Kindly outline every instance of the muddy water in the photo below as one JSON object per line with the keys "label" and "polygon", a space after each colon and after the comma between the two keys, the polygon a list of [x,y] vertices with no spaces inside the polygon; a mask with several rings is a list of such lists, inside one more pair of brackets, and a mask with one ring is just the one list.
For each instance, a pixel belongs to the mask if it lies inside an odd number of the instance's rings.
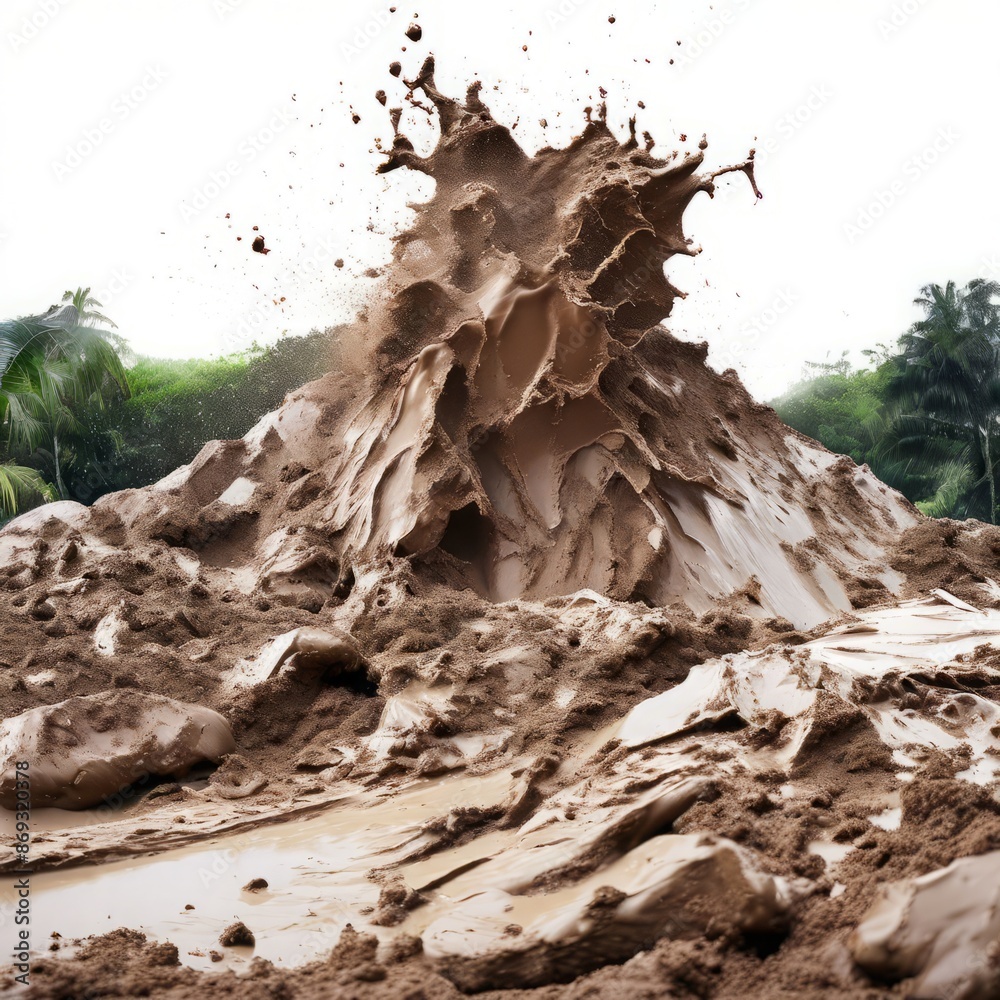
{"label": "muddy water", "polygon": [[[486,777],[450,776],[382,799],[359,797],[335,804],[321,815],[217,839],[201,846],[168,852],[155,857],[40,874],[32,878],[33,920],[39,942],[56,932],[64,938],[82,937],[126,926],[143,931],[151,937],[177,944],[182,962],[196,968],[219,969],[208,953],[214,949],[226,953],[222,964],[243,967],[254,954],[283,965],[296,966],[328,952],[347,923],[367,923],[363,908],[376,905],[380,887],[366,876],[372,867],[397,861],[423,846],[422,825],[461,805],[488,807],[503,799],[513,781],[506,771]],[[255,950],[219,948],[219,933],[234,920],[243,920],[256,936]],[[254,894],[241,889],[253,878],[266,878],[269,887]]]}

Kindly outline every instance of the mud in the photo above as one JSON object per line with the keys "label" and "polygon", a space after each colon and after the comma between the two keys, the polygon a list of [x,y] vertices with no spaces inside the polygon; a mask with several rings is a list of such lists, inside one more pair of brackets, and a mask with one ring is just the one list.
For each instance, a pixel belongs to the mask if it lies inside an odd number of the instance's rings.
{"label": "mud", "polygon": [[[734,373],[708,369],[705,346],[677,342],[660,324],[680,294],[663,273],[673,255],[699,253],[682,228],[684,208],[728,171],[747,175],[747,197],[759,197],[752,161],[704,170],[707,146],[657,159],[632,136],[620,142],[599,110],[573,144],[528,155],[492,116],[475,83],[461,102],[439,93],[430,59],[402,93],[435,111],[442,135],[425,158],[399,130],[402,108],[389,106],[396,137],[382,170],[417,169],[436,181],[357,324],[351,367],[298,390],[239,441],[212,442],[188,465],[147,489],[38,508],[0,530],[0,674],[5,762],[28,759],[34,792],[32,996],[456,997],[472,992],[489,998],[995,996],[993,865],[1000,843],[996,782],[1000,758],[1000,531],[977,523],[930,522],[864,469],[791,431],[747,395]],[[9,850],[0,871],[21,865]]]}
{"label": "mud", "polygon": [[199,762],[217,762],[237,749],[227,722],[220,714],[199,706],[187,705],[156,695],[125,690],[68,699],[57,704],[29,710],[0,724],[0,807],[16,809],[17,762],[31,762],[31,806],[81,810],[96,805],[125,786],[147,777],[184,776]]}

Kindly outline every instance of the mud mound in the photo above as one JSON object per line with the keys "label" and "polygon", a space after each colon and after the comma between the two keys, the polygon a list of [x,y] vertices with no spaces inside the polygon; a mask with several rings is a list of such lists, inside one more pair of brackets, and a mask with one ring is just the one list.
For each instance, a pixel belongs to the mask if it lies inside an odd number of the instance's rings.
{"label": "mud mound", "polygon": [[[6,544],[7,586],[20,589],[53,575],[119,575],[126,586],[141,573],[107,543],[191,593],[242,594],[259,603],[319,610],[343,599],[358,580],[402,558],[450,587],[469,587],[490,600],[542,599],[588,589],[618,600],[664,606],[680,600],[699,615],[741,591],[757,617],[781,616],[805,628],[849,608],[856,579],[865,579],[881,597],[897,593],[900,581],[886,563],[885,544],[919,519],[909,504],[865,472],[787,430],[771,411],[752,402],[732,372],[719,376],[705,366],[706,347],[679,343],[657,325],[678,295],[662,271],[673,255],[698,253],[681,227],[684,208],[727,170],[754,174],[752,161],[702,174],[704,150],[657,160],[634,140],[621,144],[602,121],[593,121],[570,147],[527,156],[472,89],[463,104],[437,92],[430,59],[412,85],[438,109],[442,135],[433,155],[419,159],[399,134],[385,169],[405,166],[431,174],[438,186],[411,229],[399,238],[385,292],[356,331],[356,344],[371,344],[366,392],[334,375],[304,388],[239,441],[213,442],[188,466],[153,487],[104,498],[91,509],[53,511],[41,532],[29,520],[6,533],[30,532],[22,548]],[[47,613],[44,595],[32,595],[33,613]],[[34,539],[44,539],[48,552],[31,549]]]}

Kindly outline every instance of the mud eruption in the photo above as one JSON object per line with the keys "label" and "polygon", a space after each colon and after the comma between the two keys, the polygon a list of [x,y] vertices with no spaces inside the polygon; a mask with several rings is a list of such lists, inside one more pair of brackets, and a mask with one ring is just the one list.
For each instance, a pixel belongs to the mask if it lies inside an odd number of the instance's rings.
{"label": "mud eruption", "polygon": [[[442,134],[432,155],[421,158],[398,128],[384,167],[430,174],[436,193],[397,242],[392,266],[354,332],[357,365],[299,389],[242,440],[209,443],[189,465],[147,489],[36,509],[0,531],[4,769],[29,761],[38,829],[32,843],[34,941],[112,932],[33,963],[37,995],[289,996],[458,997],[462,992],[540,988],[539,997],[993,996],[1000,987],[996,954],[1000,637],[999,532],[988,525],[928,521],[868,471],[791,431],[747,395],[734,373],[708,369],[705,346],[678,342],[660,324],[679,294],[663,273],[673,255],[698,253],[681,226],[685,207],[724,173],[744,173],[757,197],[752,161],[703,171],[704,151],[654,158],[651,143],[616,139],[599,113],[570,146],[527,155],[482,102],[477,84],[460,103],[437,91],[430,59],[408,86],[436,109]],[[143,773],[175,778],[146,795],[128,789]],[[208,777],[183,778],[195,762],[220,762]],[[88,915],[92,896],[109,911],[107,924]],[[81,817],[41,806],[96,807]]]}

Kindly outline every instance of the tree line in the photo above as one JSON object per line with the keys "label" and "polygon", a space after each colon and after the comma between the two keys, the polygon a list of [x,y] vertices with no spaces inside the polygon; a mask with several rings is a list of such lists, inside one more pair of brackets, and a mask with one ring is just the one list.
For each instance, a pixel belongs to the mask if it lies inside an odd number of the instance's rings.
{"label": "tree line", "polygon": [[150,484],[191,460],[208,439],[242,437],[261,416],[279,406],[286,393],[330,370],[335,329],[282,340],[270,347],[257,346],[223,358],[179,361],[133,356],[116,328],[86,287],[66,292],[60,304],[41,314],[0,323],[0,523],[42,502],[67,498],[89,504],[107,492]]}
{"label": "tree line", "polygon": [[914,302],[924,314],[899,339],[894,348],[883,345],[865,352],[869,366],[853,371],[845,355],[835,362],[810,364],[808,376],[771,404],[784,422],[861,464],[867,463],[881,480],[903,493],[926,514],[937,517],[974,518],[993,523],[998,522],[998,468],[1000,461],[1000,284],[978,278],[961,288],[954,283],[925,285]]}

